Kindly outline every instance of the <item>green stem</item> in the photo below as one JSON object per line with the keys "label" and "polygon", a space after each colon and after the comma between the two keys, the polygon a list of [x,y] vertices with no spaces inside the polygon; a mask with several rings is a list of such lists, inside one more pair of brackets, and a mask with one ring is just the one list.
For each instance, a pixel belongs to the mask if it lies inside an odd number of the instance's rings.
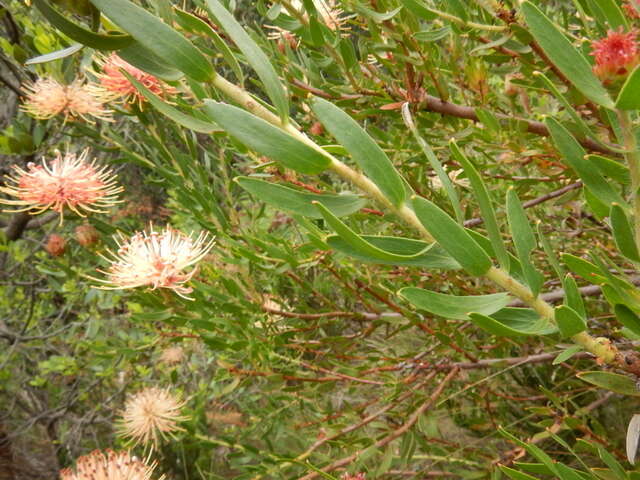
{"label": "green stem", "polygon": [[[394,213],[412,227],[419,231],[422,238],[433,243],[434,239],[420,221],[413,210],[405,204],[398,207],[390,202],[374,182],[364,175],[345,164],[323,149],[290,123],[283,125],[279,117],[261,105],[255,100],[243,89],[229,82],[217,74],[212,81],[213,85],[219,89],[229,97],[257,116],[282,129],[304,143],[331,159],[330,169],[346,180],[357,186],[371,198]],[[513,278],[507,271],[492,266],[485,276],[515,296],[519,298],[550,322],[554,322],[555,312],[552,306],[538,296],[534,296],[530,289]],[[599,338],[593,337],[585,332],[572,336],[572,340],[596,356],[604,363],[612,363],[616,358],[617,350]]]}
{"label": "green stem", "polygon": [[638,149],[637,141],[628,112],[619,110],[617,112],[622,134],[622,139],[626,151],[625,156],[629,169],[631,181],[630,203],[632,204],[634,213],[633,223],[634,225],[634,236],[636,245],[640,250],[640,197],[637,192],[640,187],[640,153]]}

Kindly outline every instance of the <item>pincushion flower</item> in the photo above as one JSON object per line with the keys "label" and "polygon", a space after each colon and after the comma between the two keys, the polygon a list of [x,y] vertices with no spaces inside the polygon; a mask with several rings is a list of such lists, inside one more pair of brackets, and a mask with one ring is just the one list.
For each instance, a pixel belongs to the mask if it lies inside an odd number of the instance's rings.
{"label": "pincushion flower", "polygon": [[136,80],[154,94],[161,97],[165,97],[176,93],[176,89],[172,86],[168,85],[153,75],[147,73],[130,64],[121,58],[115,52],[106,57],[100,58],[96,61],[101,67],[102,72],[98,74],[100,84],[104,89],[112,94],[117,98],[121,98],[130,103],[137,103],[141,107],[145,101],[144,97],[124,74],[121,70],[125,71]]}
{"label": "pincushion flower", "polygon": [[640,62],[640,49],[638,48],[637,35],[637,31],[625,32],[621,29],[616,31],[612,30],[608,31],[607,36],[592,43],[592,55],[595,59],[594,73],[606,84],[631,72]]}
{"label": "pincushion flower", "polygon": [[[148,465],[125,451],[115,452],[111,450],[104,452],[96,450],[87,455],[77,458],[75,469],[68,468],[60,471],[61,480],[151,480],[153,477],[153,472],[155,468],[155,464]],[[164,475],[158,479],[164,480]]]}
{"label": "pincushion flower", "polygon": [[107,270],[97,270],[107,276],[107,280],[99,280],[107,285],[100,288],[111,289],[124,289],[148,286],[152,289],[163,288],[171,289],[184,299],[193,300],[186,296],[193,289],[184,285],[196,274],[197,268],[186,271],[207,255],[209,251],[213,246],[213,239],[209,237],[208,233],[202,233],[194,240],[191,235],[187,235],[170,227],[166,227],[163,231],[157,232],[151,225],[150,232],[138,232],[128,239],[121,235],[114,237],[118,246],[117,252],[108,251],[111,257],[102,257],[111,263]]}
{"label": "pincushion flower", "polygon": [[182,416],[180,411],[185,402],[179,402],[168,390],[153,387],[142,390],[129,398],[125,405],[119,430],[122,435],[129,438],[138,444],[157,446],[159,439],[166,434],[172,434],[183,429],[177,424],[189,418]]}
{"label": "pincushion flower", "polygon": [[27,97],[21,107],[23,111],[37,119],[49,119],[60,114],[64,115],[65,121],[79,117],[90,122],[92,117],[108,121],[112,120],[111,116],[112,112],[104,105],[110,100],[110,96],[104,89],[90,82],[86,83],[78,79],[68,85],[64,85],[49,77],[39,78],[36,82],[26,85],[23,89]]}
{"label": "pincushion flower", "polygon": [[78,156],[73,153],[62,154],[56,150],[56,157],[49,163],[43,158],[41,164],[29,163],[26,170],[18,166],[13,166],[14,176],[7,178],[7,186],[0,187],[0,191],[17,199],[0,199],[0,203],[25,207],[16,211],[29,211],[33,214],[38,214],[50,209],[60,213],[60,222],[62,222],[65,207],[84,217],[86,212],[104,213],[106,208],[118,203],[117,196],[123,189],[117,185],[115,175],[107,166],[97,167],[95,159],[90,163],[87,159],[90,150],[86,149]]}
{"label": "pincushion flower", "polygon": [[168,365],[174,365],[182,362],[185,356],[183,347],[178,346],[173,346],[167,348],[163,350],[160,357],[160,361]]}

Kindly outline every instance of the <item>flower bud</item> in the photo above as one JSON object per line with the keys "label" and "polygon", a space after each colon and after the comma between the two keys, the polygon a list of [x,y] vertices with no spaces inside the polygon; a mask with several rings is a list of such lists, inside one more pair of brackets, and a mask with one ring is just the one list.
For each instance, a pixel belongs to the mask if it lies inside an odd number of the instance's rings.
{"label": "flower bud", "polygon": [[57,234],[51,234],[48,238],[45,246],[45,250],[51,255],[55,257],[61,256],[65,252],[66,244],[66,240],[61,236]]}
{"label": "flower bud", "polygon": [[100,238],[100,234],[91,224],[79,225],[81,226],[76,227],[75,232],[75,237],[78,243],[84,247],[88,247],[98,242]]}

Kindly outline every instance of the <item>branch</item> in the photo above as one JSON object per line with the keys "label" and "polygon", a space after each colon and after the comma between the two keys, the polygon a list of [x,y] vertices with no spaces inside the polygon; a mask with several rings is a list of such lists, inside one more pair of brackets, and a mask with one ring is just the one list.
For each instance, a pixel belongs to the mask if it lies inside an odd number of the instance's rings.
{"label": "branch", "polygon": [[[411,429],[425,411],[433,405],[442,393],[445,387],[453,377],[457,375],[459,371],[458,369],[452,369],[441,382],[426,402],[425,402],[417,409],[414,412],[405,423],[390,434],[386,436],[374,443],[373,447],[379,449],[385,446]],[[329,472],[346,465],[352,462],[360,456],[364,450],[360,450],[355,453],[334,462],[320,470],[320,472]],[[310,480],[320,475],[319,471],[314,471],[298,479],[300,480]]]}

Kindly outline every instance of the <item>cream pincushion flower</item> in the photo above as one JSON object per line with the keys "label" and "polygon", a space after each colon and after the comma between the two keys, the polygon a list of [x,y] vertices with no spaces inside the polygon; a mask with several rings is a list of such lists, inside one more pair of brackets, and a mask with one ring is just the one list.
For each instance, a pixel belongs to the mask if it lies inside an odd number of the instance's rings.
{"label": "cream pincushion flower", "polygon": [[[75,469],[68,468],[60,471],[61,480],[151,480],[153,477],[153,472],[155,468],[155,464],[148,465],[135,457],[132,457],[127,451],[116,452],[109,450],[103,453],[97,449],[88,455],[82,456],[77,459]],[[158,479],[159,480],[164,480],[164,475]]]}
{"label": "cream pincushion flower", "polygon": [[87,121],[91,121],[89,116],[111,122],[112,111],[104,106],[111,98],[110,94],[100,87],[90,82],[84,83],[80,78],[68,85],[62,85],[51,77],[39,78],[36,82],[27,85],[23,88],[26,98],[20,109],[38,119],[49,119],[60,114],[64,115],[65,121],[79,117]]}
{"label": "cream pincushion flower", "polygon": [[153,387],[142,390],[129,398],[122,413],[119,431],[122,436],[129,438],[137,444],[151,445],[156,446],[160,438],[166,434],[170,435],[183,430],[177,423],[189,419],[183,416],[180,411],[185,402],[179,402],[168,390]]}
{"label": "cream pincushion flower", "polygon": [[205,257],[213,245],[214,241],[208,234],[203,232],[194,240],[191,235],[187,235],[170,227],[166,227],[163,231],[157,233],[151,225],[150,232],[138,232],[128,239],[124,238],[121,234],[115,238],[118,248],[117,252],[108,251],[112,258],[102,257],[111,263],[107,270],[97,270],[107,276],[107,280],[97,280],[106,284],[105,289],[123,289],[147,286],[153,289],[162,288],[171,289],[183,298],[191,300],[186,294],[190,293],[192,289],[183,285],[193,277],[197,269],[186,270]]}
{"label": "cream pincushion flower", "polygon": [[160,361],[168,365],[174,365],[182,362],[184,358],[185,354],[183,348],[179,346],[173,346],[167,348],[163,350],[160,357]]}
{"label": "cream pincushion flower", "polygon": [[87,159],[89,151],[85,150],[78,156],[73,153],[60,154],[57,150],[55,159],[48,163],[43,157],[41,164],[28,163],[26,170],[14,165],[14,177],[7,177],[7,186],[0,187],[0,191],[17,199],[0,199],[0,203],[9,205],[24,206],[20,211],[30,210],[35,215],[50,209],[59,213],[62,222],[64,208],[68,208],[80,216],[85,216],[85,212],[104,213],[104,209],[118,203],[117,196],[123,189],[116,184],[116,177],[107,166],[97,167],[95,160],[90,163]]}

